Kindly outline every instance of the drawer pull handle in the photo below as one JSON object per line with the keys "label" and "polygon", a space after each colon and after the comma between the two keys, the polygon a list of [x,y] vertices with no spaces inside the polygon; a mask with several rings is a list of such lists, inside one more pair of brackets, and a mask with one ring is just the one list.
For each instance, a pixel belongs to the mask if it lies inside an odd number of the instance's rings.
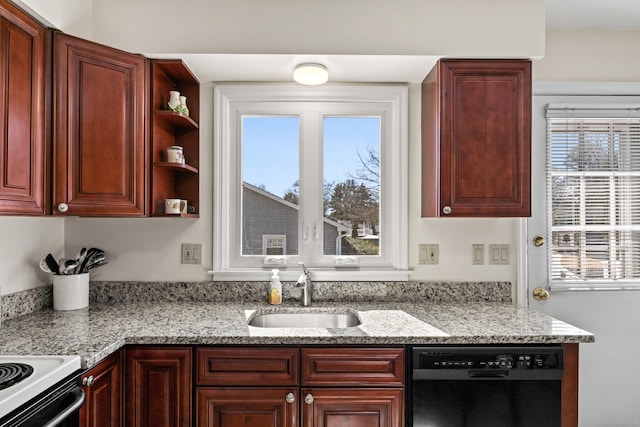
{"label": "drawer pull handle", "polygon": [[311,405],[313,403],[314,399],[312,395],[311,394],[307,394],[304,400],[306,404]]}
{"label": "drawer pull handle", "polygon": [[295,397],[293,393],[288,393],[285,398],[286,402],[290,404],[295,402]]}
{"label": "drawer pull handle", "polygon": [[84,377],[82,380],[82,385],[89,387],[93,386],[95,381],[94,376],[90,376],[88,377]]}

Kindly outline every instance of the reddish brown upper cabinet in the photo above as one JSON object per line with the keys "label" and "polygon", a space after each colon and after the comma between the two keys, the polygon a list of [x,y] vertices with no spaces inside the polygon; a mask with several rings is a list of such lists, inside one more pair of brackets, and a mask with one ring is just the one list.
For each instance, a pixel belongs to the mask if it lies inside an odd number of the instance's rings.
{"label": "reddish brown upper cabinet", "polygon": [[422,217],[530,217],[531,121],[531,62],[527,60],[440,60],[422,83]]}
{"label": "reddish brown upper cabinet", "polygon": [[86,397],[86,401],[80,411],[80,427],[120,427],[122,424],[122,395],[121,374],[122,370],[121,363],[121,352],[117,351],[82,376],[82,382]]}
{"label": "reddish brown upper cabinet", "polygon": [[146,205],[148,173],[145,127],[148,61],[143,57],[57,32],[54,36],[54,100],[54,119],[53,144],[54,150],[53,211],[54,215],[128,217],[145,216],[148,210]]}
{"label": "reddish brown upper cabinet", "polygon": [[30,16],[6,0],[0,0],[0,74],[0,214],[13,215],[43,215],[49,212],[49,151],[49,146],[47,142],[48,114],[47,80],[50,73],[50,32]]}

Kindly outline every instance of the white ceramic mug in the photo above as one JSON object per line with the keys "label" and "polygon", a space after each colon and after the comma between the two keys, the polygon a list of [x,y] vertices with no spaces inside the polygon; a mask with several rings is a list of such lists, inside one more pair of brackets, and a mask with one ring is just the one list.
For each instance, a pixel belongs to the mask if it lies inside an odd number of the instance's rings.
{"label": "white ceramic mug", "polygon": [[183,199],[180,202],[180,213],[185,214],[187,213],[187,200]]}
{"label": "white ceramic mug", "polygon": [[179,199],[165,199],[165,213],[168,214],[180,214],[181,210],[180,209],[181,200]]}
{"label": "white ceramic mug", "polygon": [[180,146],[170,146],[168,147],[167,148],[167,161],[173,163],[178,163],[182,164],[183,162],[183,148]]}

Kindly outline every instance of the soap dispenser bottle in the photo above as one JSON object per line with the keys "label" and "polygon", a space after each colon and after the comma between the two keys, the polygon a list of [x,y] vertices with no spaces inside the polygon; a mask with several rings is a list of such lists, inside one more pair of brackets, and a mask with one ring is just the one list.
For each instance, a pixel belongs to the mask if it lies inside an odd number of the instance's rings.
{"label": "soap dispenser bottle", "polygon": [[273,269],[271,278],[270,282],[269,295],[269,303],[276,305],[281,304],[282,300],[282,285],[278,276],[279,269]]}

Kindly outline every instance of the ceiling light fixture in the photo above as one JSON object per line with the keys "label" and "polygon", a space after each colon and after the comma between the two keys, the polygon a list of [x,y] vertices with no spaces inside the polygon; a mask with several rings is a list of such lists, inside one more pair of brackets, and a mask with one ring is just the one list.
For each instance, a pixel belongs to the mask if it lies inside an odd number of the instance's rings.
{"label": "ceiling light fixture", "polygon": [[328,72],[325,66],[315,63],[304,63],[296,66],[293,75],[294,80],[299,84],[308,85],[320,85],[326,83],[328,80]]}

